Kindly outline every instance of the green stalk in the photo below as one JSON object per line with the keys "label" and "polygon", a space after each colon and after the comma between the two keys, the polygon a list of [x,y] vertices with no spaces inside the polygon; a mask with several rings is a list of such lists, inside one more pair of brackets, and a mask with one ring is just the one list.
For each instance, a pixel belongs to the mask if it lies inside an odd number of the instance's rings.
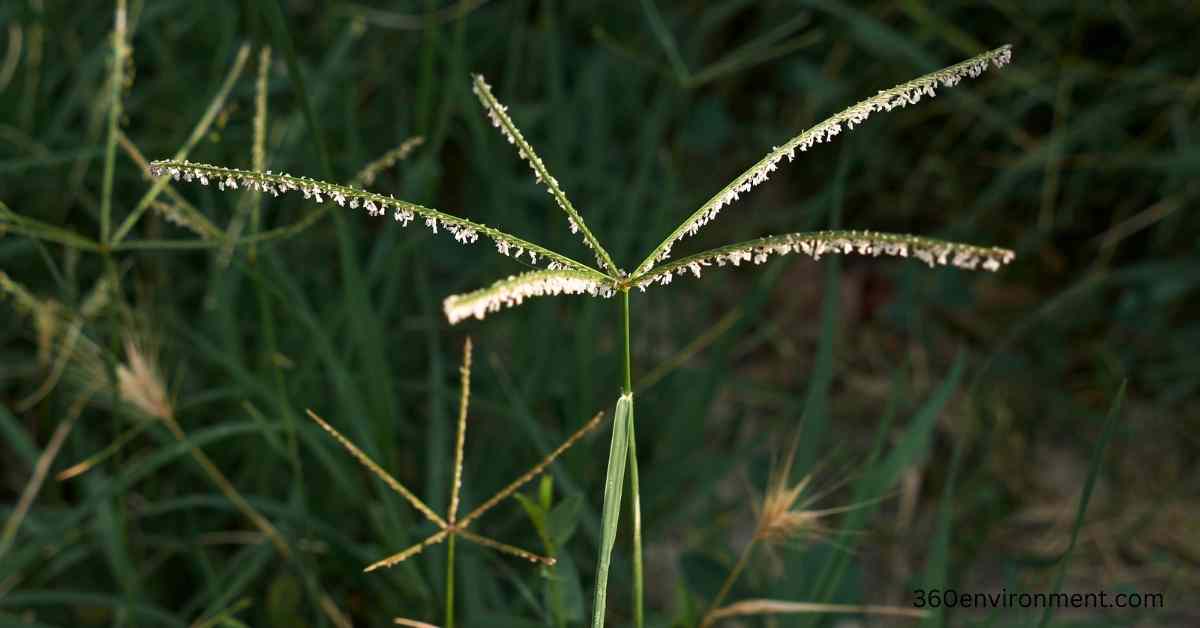
{"label": "green stalk", "polygon": [[[601,525],[601,540],[597,564],[592,623],[592,628],[604,628],[608,578],[612,553],[618,528],[627,460],[633,440],[628,431],[633,427],[632,416],[633,402],[629,334],[629,292],[625,288],[622,299],[623,337],[623,371],[622,394],[617,403],[612,426],[612,437],[606,472]],[[635,531],[635,607],[637,611],[637,625],[641,627],[641,595],[640,508],[637,497],[637,481],[633,478]]]}
{"label": "green stalk", "polygon": [[623,290],[624,363],[624,379],[623,392],[630,400],[627,429],[628,437],[633,529],[633,582],[635,627],[642,628],[644,622],[644,597],[640,498],[639,482],[636,451],[635,425],[632,390],[630,335],[629,290]]}
{"label": "green stalk", "polygon": [[448,539],[447,546],[446,587],[445,616],[445,628],[453,628],[455,624],[454,615],[454,596],[455,586],[454,582],[455,548],[455,543],[457,535],[451,534]]}

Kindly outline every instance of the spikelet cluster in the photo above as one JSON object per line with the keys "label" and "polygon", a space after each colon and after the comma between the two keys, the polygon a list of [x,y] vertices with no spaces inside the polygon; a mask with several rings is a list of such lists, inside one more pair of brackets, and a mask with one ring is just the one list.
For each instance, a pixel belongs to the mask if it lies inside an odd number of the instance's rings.
{"label": "spikelet cluster", "polygon": [[451,325],[471,317],[480,319],[505,307],[514,307],[531,297],[568,294],[575,295],[585,294],[596,297],[610,297],[616,292],[614,282],[597,280],[594,275],[566,270],[529,272],[499,281],[487,288],[473,292],[449,297],[444,302],[444,312]]}
{"label": "spikelet cluster", "polygon": [[633,284],[643,290],[657,282],[661,285],[669,284],[674,277],[690,274],[699,278],[703,268],[714,265],[721,267],[728,265],[739,266],[743,261],[762,265],[770,256],[794,253],[806,254],[816,260],[827,254],[854,254],[874,256],[883,255],[914,258],[933,266],[948,265],[971,270],[981,269],[994,271],[1013,260],[1015,255],[1011,250],[995,247],[982,247],[913,236],[880,233],[868,231],[826,231],[767,237],[724,247],[662,265],[643,275],[634,278]]}
{"label": "spikelet cluster", "polygon": [[1011,46],[1007,45],[880,92],[876,95],[847,108],[805,131],[782,146],[775,147],[760,161],[736,178],[707,202],[675,231],[636,272],[645,272],[655,263],[667,259],[675,242],[686,236],[693,236],[704,226],[716,218],[723,207],[730,205],[754,187],[766,181],[785,156],[791,162],[798,151],[805,152],[816,144],[830,141],[842,132],[844,125],[848,130],[864,122],[872,113],[885,112],[919,102],[924,96],[935,97],[937,87],[953,87],[966,78],[975,78],[982,74],[989,66],[999,68],[1011,61]]}
{"label": "spikelet cluster", "polygon": [[205,185],[215,183],[220,190],[248,189],[271,194],[276,197],[291,192],[298,192],[315,203],[333,202],[339,206],[354,209],[363,208],[370,216],[381,217],[391,212],[394,219],[404,227],[419,219],[433,233],[448,232],[461,244],[473,244],[483,235],[493,240],[500,254],[520,259],[524,254],[532,265],[540,260],[550,269],[569,268],[588,269],[583,264],[539,246],[478,223],[388,196],[364,191],[356,188],[268,171],[263,173],[185,161],[164,160],[150,163],[150,171],[153,176],[169,176],[178,181],[195,182]]}
{"label": "spikelet cluster", "polygon": [[574,234],[582,231],[584,243],[593,251],[600,266],[611,272],[618,271],[609,255],[600,243],[587,228],[579,214],[561,188],[556,178],[550,174],[544,163],[524,137],[519,129],[507,114],[507,107],[499,102],[492,93],[491,87],[481,75],[474,75],[473,91],[485,109],[494,127],[500,130],[507,140],[517,148],[519,157],[528,163],[534,174],[537,182],[546,186],[548,192],[559,206],[567,215],[569,230]]}
{"label": "spikelet cluster", "polygon": [[[282,174],[241,170],[184,161],[158,161],[150,164],[151,174],[206,185],[214,181],[219,189],[249,189],[278,196],[294,191],[318,203],[330,202],[350,209],[363,208],[371,216],[391,215],[404,226],[418,220],[435,233],[447,232],[462,244],[473,244],[481,237],[492,239],[498,252],[546,268],[501,280],[488,288],[444,299],[444,313],[452,324],[523,303],[529,297],[580,293],[604,298],[635,286],[643,291],[656,284],[663,285],[684,274],[699,277],[705,267],[765,262],[771,255],[802,253],[817,259],[828,253],[913,257],[928,264],[995,271],[1015,258],[1012,250],[975,246],[913,236],[862,231],[830,231],[773,236],[731,245],[668,262],[674,243],[699,231],[729,205],[770,177],[785,157],[789,159],[864,122],[873,113],[893,110],[935,95],[938,87],[949,87],[1011,62],[1011,47],[1007,45],[880,92],[820,122],[771,152],[728,184],[677,227],[629,275],[617,267],[508,114],[482,76],[473,76],[473,90],[493,123],[504,134],[565,214],[571,233],[579,233],[600,262],[595,268],[497,229],[453,215],[355,187]],[[370,180],[377,170],[415,147],[415,139],[366,169],[355,184]],[[160,208],[170,218],[196,230],[167,208]]]}

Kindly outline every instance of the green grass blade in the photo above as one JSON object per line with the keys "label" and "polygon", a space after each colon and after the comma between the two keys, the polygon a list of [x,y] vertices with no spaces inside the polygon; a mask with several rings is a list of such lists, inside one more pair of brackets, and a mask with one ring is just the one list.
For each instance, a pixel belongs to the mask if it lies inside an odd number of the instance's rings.
{"label": "green grass blade", "polygon": [[27,590],[7,593],[0,601],[0,607],[17,608],[44,607],[51,609],[94,607],[110,609],[149,621],[153,625],[187,628],[188,624],[167,610],[153,605],[141,603],[132,603],[115,595],[73,591]]}
{"label": "green grass blade", "polygon": [[285,17],[278,3],[274,0],[258,0],[257,4],[261,14],[268,24],[277,49],[283,50],[290,79],[294,85],[321,167],[321,171],[326,179],[335,180],[333,168],[314,111],[311,98],[306,86],[292,39],[289,33]]}
{"label": "green grass blade", "polygon": [[932,433],[938,417],[953,393],[957,390],[962,377],[965,364],[965,357],[961,352],[956,358],[947,377],[914,416],[909,426],[895,447],[881,463],[876,470],[876,477],[880,490],[876,494],[881,494],[898,481],[902,472],[911,465],[919,462],[931,445]]}
{"label": "green grass blade", "polygon": [[602,512],[602,536],[598,558],[592,621],[593,628],[602,628],[604,624],[608,580],[611,563],[611,554],[614,546],[620,518],[620,512],[629,444],[628,427],[632,414],[632,394],[621,396],[617,403],[613,423],[613,430],[606,476]]}
{"label": "green grass blade", "polygon": [[656,39],[664,50],[670,63],[676,80],[682,84],[688,83],[690,74],[683,60],[674,37],[667,26],[653,0],[641,0],[641,6],[652,31]]}
{"label": "green grass blade", "polygon": [[644,624],[644,574],[642,550],[642,533],[641,504],[636,444],[635,425],[632,398],[630,399],[628,417],[629,465],[633,534],[633,583],[634,609],[634,627],[642,628]]}
{"label": "green grass blade", "polygon": [[[0,433],[6,448],[21,458],[28,465],[32,467],[38,458],[39,450],[27,433],[26,429],[5,404],[0,404]],[[9,465],[16,464],[15,460],[10,460]]]}
{"label": "green grass blade", "polygon": [[[1082,527],[1092,493],[1103,462],[1103,455],[1116,430],[1127,387],[1128,380],[1124,380],[1118,390],[1105,421],[1102,434],[1095,447],[1090,467],[1083,486],[1075,519],[1071,531],[1069,544],[1062,556],[1058,559],[1059,567],[1052,593],[1052,597],[1061,591],[1069,561],[1077,543],[1079,532]],[[1047,605],[1038,624],[1039,628],[1047,628],[1053,615],[1054,605]]]}
{"label": "green grass blade", "polygon": [[100,242],[108,243],[111,228],[112,196],[115,171],[117,140],[121,115],[121,95],[125,86],[124,74],[126,58],[129,53],[126,40],[127,22],[126,0],[117,0],[114,15],[114,28],[112,34],[112,53],[110,73],[107,86],[109,90],[108,115],[100,214]]}
{"label": "green grass blade", "polygon": [[4,203],[0,200],[0,225],[9,231],[34,238],[58,243],[78,249],[96,252],[101,250],[100,243],[66,229],[30,218],[13,211]]}
{"label": "green grass blade", "polygon": [[[240,76],[249,57],[250,47],[247,43],[240,47],[230,69],[217,93],[181,148],[174,155],[173,160],[185,160],[195,146],[205,135],[224,107],[229,94]],[[166,186],[168,179],[160,177],[142,197],[112,236],[111,244],[115,246],[121,242]]]}

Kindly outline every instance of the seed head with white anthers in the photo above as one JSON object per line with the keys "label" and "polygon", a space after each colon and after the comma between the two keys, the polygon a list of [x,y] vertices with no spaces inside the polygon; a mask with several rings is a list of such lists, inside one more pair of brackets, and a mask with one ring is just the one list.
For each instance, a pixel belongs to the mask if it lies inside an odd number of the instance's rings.
{"label": "seed head with white anthers", "polygon": [[864,231],[823,231],[766,237],[722,247],[657,266],[649,272],[636,276],[632,281],[633,285],[643,290],[657,283],[663,285],[670,283],[673,277],[692,275],[698,279],[704,267],[733,265],[738,266],[743,262],[764,263],[770,256],[797,253],[805,254],[816,260],[827,254],[854,254],[876,256],[884,255],[915,258],[929,265],[949,265],[968,270],[981,269],[995,271],[1015,258],[1013,252],[1003,248],[973,246],[929,238]]}
{"label": "seed head with white anthers", "polygon": [[674,243],[686,236],[693,236],[704,226],[716,218],[722,208],[733,203],[755,186],[765,182],[784,157],[793,161],[797,150],[804,152],[816,144],[830,141],[842,132],[843,125],[850,129],[866,120],[872,113],[890,111],[896,108],[919,102],[923,96],[933,97],[937,86],[952,87],[967,77],[976,78],[990,66],[999,68],[1011,61],[1011,46],[1005,45],[962,62],[879,92],[874,96],[849,107],[810,128],[783,145],[772,149],[765,157],[729,183],[686,220],[638,266],[635,274],[645,273],[656,263],[668,258]]}
{"label": "seed head with white anthers", "polygon": [[403,227],[419,219],[433,232],[449,232],[459,243],[472,244],[482,237],[492,239],[499,253],[519,259],[527,255],[529,264],[543,263],[545,268],[506,278],[485,289],[446,298],[443,311],[452,324],[470,318],[482,318],[505,307],[517,306],[530,297],[570,294],[609,297],[619,291],[669,284],[675,276],[690,274],[698,278],[705,267],[765,262],[771,255],[802,253],[817,259],[828,253],[913,257],[928,264],[996,271],[1015,257],[1008,249],[976,246],[913,236],[862,231],[830,231],[773,236],[725,246],[666,263],[675,243],[711,222],[722,209],[768,178],[782,160],[829,140],[865,121],[873,113],[893,110],[935,95],[935,88],[955,86],[965,78],[976,78],[990,67],[1000,68],[1011,60],[1011,47],[1007,45],[880,92],[828,118],[775,149],[728,184],[677,227],[629,274],[619,269],[528,142],[481,76],[473,77],[473,89],[494,125],[499,128],[565,213],[571,233],[579,233],[598,260],[597,268],[491,227],[452,214],[353,187],[282,174],[264,173],[179,161],[160,161],[150,164],[152,174],[205,185],[215,181],[219,189],[249,189],[278,195],[299,191],[305,199],[355,209],[361,207],[371,216],[391,214]]}

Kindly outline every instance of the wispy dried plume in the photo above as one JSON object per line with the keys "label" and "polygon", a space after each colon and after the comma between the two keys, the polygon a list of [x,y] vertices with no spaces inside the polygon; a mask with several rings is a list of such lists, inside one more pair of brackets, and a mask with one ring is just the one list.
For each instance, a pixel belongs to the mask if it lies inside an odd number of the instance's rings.
{"label": "wispy dried plume", "polygon": [[554,295],[586,295],[609,298],[615,293],[616,281],[590,273],[584,273],[568,270],[547,271],[534,271],[510,277],[495,283],[490,287],[468,293],[450,296],[444,300],[444,312],[450,323],[454,324],[470,317],[480,319],[503,308],[519,306],[526,298]]}
{"label": "wispy dried plume", "polygon": [[755,186],[766,181],[784,157],[793,160],[797,151],[806,151],[816,144],[830,141],[842,132],[844,125],[848,130],[865,121],[872,113],[883,112],[919,102],[924,96],[933,97],[937,87],[951,87],[958,84],[962,79],[979,77],[989,66],[999,68],[1011,61],[1011,45],[1005,45],[962,62],[881,91],[876,95],[855,104],[813,126],[783,145],[775,148],[762,159],[729,183],[687,219],[636,268],[635,274],[645,273],[657,262],[667,259],[675,242],[686,236],[694,235],[705,225],[714,220],[722,208],[733,203]]}
{"label": "wispy dried plume", "polygon": [[701,628],[705,628],[721,618],[735,615],[792,612],[849,612],[893,614],[884,607],[828,605],[786,602],[770,600],[748,600],[721,608],[721,604],[746,567],[756,547],[761,544],[769,548],[793,542],[808,542],[827,538],[829,531],[823,521],[826,517],[862,507],[863,503],[831,508],[813,509],[814,504],[841,485],[837,483],[821,492],[810,491],[814,475],[810,473],[794,483],[791,478],[799,441],[795,439],[782,464],[772,472],[761,502],[754,505],[756,520],[754,532],[708,607],[700,623]]}
{"label": "wispy dried plume", "polygon": [[165,420],[173,420],[174,412],[163,378],[153,355],[131,338],[127,338],[125,342],[126,360],[117,366],[116,372],[119,396],[123,401],[149,417]]}

